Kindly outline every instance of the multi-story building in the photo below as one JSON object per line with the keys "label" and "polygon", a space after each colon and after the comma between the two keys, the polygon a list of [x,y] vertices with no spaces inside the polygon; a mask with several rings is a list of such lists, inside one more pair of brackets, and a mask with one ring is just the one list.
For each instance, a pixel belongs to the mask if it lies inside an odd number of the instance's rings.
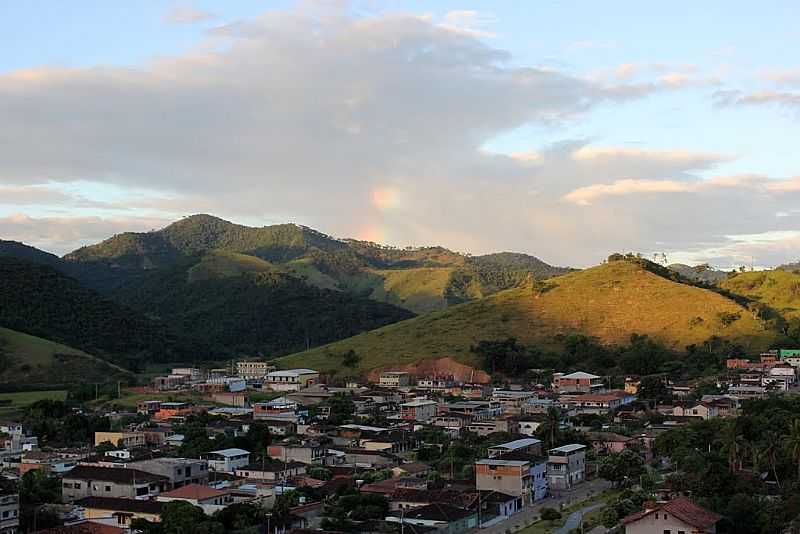
{"label": "multi-story building", "polygon": [[522,407],[531,397],[535,396],[535,393],[530,391],[502,390],[495,390],[492,394],[492,400],[499,403],[503,406],[504,413],[514,415],[518,415],[522,413]]}
{"label": "multi-story building", "polygon": [[207,459],[209,469],[215,471],[232,473],[237,469],[250,463],[250,452],[239,448],[230,448],[210,452],[204,455],[206,461]]}
{"label": "multi-story building", "polygon": [[381,387],[396,388],[409,386],[411,382],[410,374],[408,372],[400,371],[383,371],[379,378],[379,384]]}
{"label": "multi-story building", "polygon": [[494,433],[503,432],[511,434],[519,434],[519,425],[516,419],[509,417],[496,418],[496,419],[474,422],[469,424],[467,428],[468,431],[481,436],[487,436]]}
{"label": "multi-story building", "polygon": [[190,415],[192,412],[192,408],[188,403],[182,402],[162,402],[158,411],[153,415],[153,419],[158,420],[166,420],[175,417],[184,417]]}
{"label": "multi-story building", "polygon": [[142,401],[137,404],[137,413],[144,415],[153,415],[160,409],[162,401],[158,400],[148,400],[146,401]]}
{"label": "multi-story building", "polygon": [[533,502],[532,490],[533,482],[531,475],[531,462],[526,460],[483,459],[475,462],[476,480],[476,488],[480,491],[496,491],[520,498],[522,507]]}
{"label": "multi-story building", "polygon": [[510,453],[524,453],[534,455],[541,455],[542,443],[540,440],[533,438],[523,438],[517,440],[493,446],[488,449],[488,454],[490,458],[497,458]]}
{"label": "multi-story building", "polygon": [[400,407],[400,418],[405,421],[427,422],[431,420],[436,416],[437,408],[437,402],[425,399],[417,399],[401,404]]}
{"label": "multi-story building", "polygon": [[568,489],[577,484],[581,483],[585,480],[586,468],[585,458],[586,446],[581,444],[571,444],[552,449],[548,451],[547,476],[549,489]]}
{"label": "multi-story building", "polygon": [[193,382],[202,380],[202,371],[198,368],[189,368],[183,367],[181,368],[172,368],[171,375],[176,375],[185,376],[187,381],[191,381]]}
{"label": "multi-story building", "polygon": [[129,462],[126,467],[137,469],[144,472],[165,477],[169,480],[168,489],[174,489],[189,484],[206,484],[209,478],[208,469],[208,462],[204,460],[181,458],[163,457],[159,458]]}
{"label": "multi-story building", "polygon": [[0,477],[0,534],[16,534],[19,526],[19,495],[16,486],[13,482]]}
{"label": "multi-story building", "polygon": [[561,395],[559,399],[561,403],[561,407],[568,411],[573,411],[577,414],[593,414],[604,415],[616,409],[629,404],[636,400],[635,396],[620,390],[607,391],[609,392],[572,395]]}
{"label": "multi-story building", "polygon": [[494,401],[462,401],[448,404],[444,406],[444,410],[451,413],[456,413],[466,415],[470,417],[472,421],[484,421],[498,417],[504,413],[504,407],[500,402]]}
{"label": "multi-story building", "polygon": [[298,403],[286,397],[280,397],[267,402],[258,402],[253,404],[253,417],[257,420],[291,420],[296,422],[297,418]]}
{"label": "multi-story building", "polygon": [[239,361],[237,364],[237,373],[240,378],[247,380],[260,380],[265,378],[267,374],[275,370],[275,366],[271,365],[267,362],[261,361]]}
{"label": "multi-story building", "polygon": [[117,447],[124,448],[142,447],[146,445],[146,438],[143,432],[95,432],[95,437],[94,444],[97,446],[103,443],[108,442]]}
{"label": "multi-story building", "polygon": [[274,459],[286,462],[289,461],[296,461],[305,464],[311,464],[330,465],[333,461],[333,457],[328,455],[326,449],[318,442],[312,440],[308,440],[300,444],[282,443],[269,445],[267,449],[267,455]]}
{"label": "multi-story building", "polygon": [[605,390],[605,386],[602,377],[588,373],[582,372],[575,372],[570,374],[554,373],[553,378],[553,389],[560,394],[565,393],[598,393]]}
{"label": "multi-story building", "polygon": [[417,381],[417,389],[429,390],[431,391],[444,392],[453,388],[456,382],[452,375],[435,375],[425,377]]}
{"label": "multi-story building", "polygon": [[291,370],[274,371],[267,374],[267,384],[268,388],[274,391],[298,391],[311,385],[316,384],[319,380],[319,373],[311,369],[289,369]]}
{"label": "multi-story building", "polygon": [[66,502],[70,502],[87,497],[106,497],[136,499],[146,499],[158,495],[168,482],[167,478],[135,469],[112,467],[100,467],[79,465],[62,476],[62,499]]}

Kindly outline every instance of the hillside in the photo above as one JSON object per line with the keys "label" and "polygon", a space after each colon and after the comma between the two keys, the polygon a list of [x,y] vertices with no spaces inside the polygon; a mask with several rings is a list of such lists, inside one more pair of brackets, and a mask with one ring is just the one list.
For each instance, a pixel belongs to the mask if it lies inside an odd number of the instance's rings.
{"label": "hillside", "polygon": [[669,264],[668,269],[676,272],[686,279],[707,284],[714,284],[724,279],[728,276],[728,272],[714,269],[706,265],[691,266],[683,264]]}
{"label": "hillside", "polygon": [[[568,269],[551,266],[532,256],[513,253],[502,253],[473,257],[453,252],[442,247],[395,248],[362,241],[336,239],[306,227],[290,224],[253,228],[231,223],[209,215],[195,215],[183,219],[160,230],[146,233],[123,233],[97,244],[81,248],[65,256],[61,270],[77,278],[90,287],[114,297],[119,289],[139,285],[148,272],[171,269],[203,257],[204,264],[198,267],[198,279],[269,269],[263,262],[276,266],[307,284],[322,289],[339,291],[402,307],[415,313],[422,313],[478,298],[524,284],[530,277],[545,278],[565,273]],[[224,265],[204,265],[213,261]]]}
{"label": "hillside", "polygon": [[0,327],[0,384],[30,384],[63,385],[78,382],[103,382],[117,380],[126,380],[132,377],[130,372],[74,348],[20,332]]}
{"label": "hillside", "polygon": [[734,294],[743,296],[765,305],[779,313],[785,318],[800,317],[800,273],[786,270],[772,270],[770,271],[740,272],[734,273],[719,283],[719,287]]}
{"label": "hillside", "polygon": [[95,355],[121,362],[129,359],[175,361],[198,357],[200,348],[185,340],[179,340],[162,324],[104,298],[50,267],[14,258],[0,258],[0,326],[69,345]]}
{"label": "hillside", "polygon": [[[691,344],[699,344],[716,335],[756,351],[765,348],[776,338],[776,334],[733,301],[711,291],[672,281],[626,261],[616,261],[582,271],[568,274],[531,286],[506,290],[478,301],[455,306],[392,325],[323,347],[282,358],[279,363],[284,367],[308,366],[325,370],[338,369],[338,374],[361,373],[373,368],[396,366],[430,358],[451,357],[470,366],[479,363],[469,348],[482,340],[497,340],[515,336],[520,342],[554,350],[562,349],[558,336],[576,333],[587,335],[606,345],[625,344],[633,333],[644,334],[672,349],[681,351]],[[352,370],[341,367],[341,355],[351,350],[361,357],[360,366]]]}
{"label": "hillside", "polygon": [[401,308],[345,293],[311,286],[292,276],[284,269],[252,256],[231,253],[213,252],[196,262],[153,273],[138,283],[118,292],[117,298],[126,305],[167,324],[175,331],[191,337],[216,354],[237,353],[273,355],[290,353],[308,346],[317,346],[413,317],[413,313]]}

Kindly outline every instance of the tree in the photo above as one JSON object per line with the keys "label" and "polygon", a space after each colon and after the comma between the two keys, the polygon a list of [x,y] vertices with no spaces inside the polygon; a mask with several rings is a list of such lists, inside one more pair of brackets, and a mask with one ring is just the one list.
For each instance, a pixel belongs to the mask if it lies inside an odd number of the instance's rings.
{"label": "tree", "polygon": [[549,521],[553,521],[558,520],[562,518],[562,514],[557,510],[553,508],[547,507],[541,508],[540,516],[542,520]]}
{"label": "tree", "polygon": [[622,452],[609,454],[600,461],[599,471],[599,475],[603,478],[610,481],[618,487],[641,476],[645,472],[643,462],[639,454],[629,450],[623,450]]}
{"label": "tree", "polygon": [[165,504],[161,516],[161,524],[164,534],[192,534],[196,531],[198,526],[206,520],[206,516],[202,509],[191,504],[185,501],[173,501]]}
{"label": "tree", "polygon": [[642,376],[637,394],[640,399],[659,401],[665,400],[671,397],[670,393],[665,383],[664,377],[661,375]]}
{"label": "tree", "polygon": [[800,482],[800,419],[793,419],[790,424],[788,431],[783,437],[783,442],[797,466],[797,478]]}
{"label": "tree", "polygon": [[560,433],[561,413],[559,409],[555,407],[549,407],[546,413],[545,421],[536,429],[536,434],[545,441],[546,447],[548,449],[555,447],[558,441],[558,437]]}

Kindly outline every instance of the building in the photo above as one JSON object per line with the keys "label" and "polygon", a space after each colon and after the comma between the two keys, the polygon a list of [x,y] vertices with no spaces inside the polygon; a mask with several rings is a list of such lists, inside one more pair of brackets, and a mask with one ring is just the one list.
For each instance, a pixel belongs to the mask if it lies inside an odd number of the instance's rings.
{"label": "building", "polygon": [[207,484],[209,476],[208,471],[208,462],[204,460],[185,458],[162,457],[158,458],[131,462],[127,464],[128,467],[136,469],[152,474],[162,476],[168,479],[168,486],[171,490],[188,484]]}
{"label": "building", "polygon": [[158,501],[164,503],[174,501],[184,501],[201,508],[208,514],[212,514],[234,503],[233,497],[230,493],[207,486],[191,484],[162,494],[157,497]]}
{"label": "building", "polygon": [[468,425],[467,430],[480,436],[486,436],[495,433],[502,432],[512,434],[519,434],[519,425],[516,419],[509,417],[504,417],[490,420],[475,422]]}
{"label": "building", "polygon": [[718,409],[713,402],[701,402],[681,404],[675,405],[672,412],[672,416],[685,417],[697,417],[705,420],[719,416]]}
{"label": "building", "polygon": [[162,488],[167,485],[168,480],[164,477],[148,473],[135,469],[108,467],[100,467],[79,465],[62,476],[62,499],[66,502],[70,502],[87,497],[106,497],[136,499],[147,499],[159,494]]}
{"label": "building", "polygon": [[296,461],[305,464],[310,464],[329,465],[333,460],[328,456],[324,447],[317,442],[312,440],[308,440],[300,444],[292,444],[288,443],[282,444],[272,444],[267,447],[267,455],[274,459],[286,462],[291,461]]}
{"label": "building", "polygon": [[296,413],[299,407],[298,403],[286,397],[279,397],[267,402],[258,402],[253,404],[253,419],[260,420],[278,419],[281,420],[292,420],[296,421]]}
{"label": "building", "polygon": [[152,522],[160,522],[164,503],[150,500],[145,500],[99,497],[87,497],[74,502],[73,504],[81,508],[83,512],[83,518],[89,520],[111,520],[118,525],[129,527],[132,519],[142,519]]}
{"label": "building", "polygon": [[496,491],[520,498],[523,507],[533,502],[533,480],[531,476],[532,463],[528,460],[482,459],[475,462],[476,488],[480,491]]}
{"label": "building", "polygon": [[202,371],[198,368],[194,368],[180,367],[178,368],[172,368],[170,375],[185,376],[187,381],[192,381],[194,382],[202,380]]}
{"label": "building", "polygon": [[182,402],[162,402],[157,412],[153,415],[153,419],[158,420],[166,420],[175,417],[184,417],[190,415],[192,412],[192,408],[188,403]]}
{"label": "building", "polygon": [[410,385],[411,381],[410,373],[402,371],[386,371],[381,373],[379,380],[379,384],[381,387],[394,388],[406,387]]}
{"label": "building", "polygon": [[635,438],[611,432],[586,432],[587,439],[594,450],[601,454],[619,453],[626,449],[630,444],[640,442]]}
{"label": "building", "polygon": [[0,534],[15,534],[19,526],[19,495],[15,483],[0,476]]}
{"label": "building", "polygon": [[574,395],[561,395],[560,400],[563,408],[570,410],[574,410],[576,414],[593,414],[602,415],[626,405],[630,404],[636,400],[635,396],[620,390],[613,390],[608,392]]}
{"label": "building", "polygon": [[514,415],[518,415],[522,413],[523,405],[531,398],[535,396],[535,392],[526,391],[504,390],[495,390],[492,394],[492,400],[500,404],[503,409],[503,413]]}
{"label": "building", "polygon": [[470,421],[483,421],[495,418],[503,414],[504,410],[503,406],[500,402],[494,401],[463,401],[446,404],[445,408],[446,412],[453,414],[462,414],[470,417]]}
{"label": "building", "polygon": [[663,503],[646,502],[644,510],[633,514],[623,519],[622,523],[625,527],[624,534],[716,534],[716,524],[722,519],[720,515],[702,508],[686,497],[679,497],[671,501]]}
{"label": "building", "polygon": [[417,381],[416,389],[419,389],[433,391],[444,392],[453,388],[456,383],[454,377],[451,375],[435,375],[433,376],[428,376]]}
{"label": "building", "polygon": [[250,464],[250,452],[239,448],[229,448],[210,452],[204,455],[206,461],[207,459],[209,470],[232,473],[237,469]]}
{"label": "building", "polygon": [[235,470],[235,475],[249,480],[264,481],[284,481],[290,478],[306,474],[306,465],[302,463],[291,461],[286,463],[270,459],[270,461],[262,463],[256,462],[239,468]]}
{"label": "building", "polygon": [[278,371],[274,371],[267,374],[267,384],[268,388],[274,391],[298,391],[311,385],[316,384],[319,380],[319,373],[315,370],[300,368],[302,369],[294,369]]}
{"label": "building", "polygon": [[263,361],[239,361],[237,364],[237,375],[241,378],[247,380],[260,380],[265,378],[267,374],[275,370],[275,366],[269,364]]}
{"label": "building", "polygon": [[108,442],[119,448],[127,448],[142,447],[146,445],[146,439],[144,433],[134,432],[95,432],[95,438],[94,442],[95,446]]}
{"label": "building", "polygon": [[498,458],[508,453],[524,453],[533,455],[537,455],[541,454],[542,441],[534,438],[524,438],[513,441],[497,445],[489,448],[488,453],[489,458]]}
{"label": "building", "polygon": [[638,395],[638,391],[641,384],[641,378],[637,376],[626,376],[624,384],[624,391],[629,394],[634,395]]}
{"label": "building", "polygon": [[575,372],[570,374],[556,373],[553,376],[553,389],[560,394],[567,393],[597,393],[602,392],[605,388],[602,377],[588,373],[582,372]]}
{"label": "building", "polygon": [[232,407],[244,408],[248,403],[248,399],[247,394],[241,391],[239,392],[217,392],[212,394],[212,401],[219,404]]}
{"label": "building", "polygon": [[179,389],[188,383],[188,376],[173,374],[165,376],[157,376],[153,378],[151,382],[152,388],[158,391],[166,391]]}
{"label": "building", "polygon": [[47,474],[62,474],[74,468],[77,464],[77,460],[73,458],[66,458],[59,454],[51,452],[32,451],[30,452],[24,452],[21,457],[18,470],[20,476],[24,475],[27,471],[39,470]]}
{"label": "building", "polygon": [[160,408],[162,401],[158,400],[149,400],[145,401],[142,401],[137,404],[137,413],[144,415],[152,415],[156,413]]}
{"label": "building", "polygon": [[417,399],[401,404],[400,407],[400,418],[405,421],[429,422],[436,416],[437,410],[437,402],[425,399]]}
{"label": "building", "polygon": [[462,534],[478,526],[477,512],[468,510],[443,503],[434,503],[429,505],[396,512],[392,515],[385,518],[388,522],[401,523],[401,532],[403,524],[432,528],[443,534]]}
{"label": "building", "polygon": [[547,475],[548,485],[551,490],[556,489],[568,489],[584,481],[586,473],[586,465],[585,460],[586,446],[581,444],[571,444],[552,449],[548,451]]}

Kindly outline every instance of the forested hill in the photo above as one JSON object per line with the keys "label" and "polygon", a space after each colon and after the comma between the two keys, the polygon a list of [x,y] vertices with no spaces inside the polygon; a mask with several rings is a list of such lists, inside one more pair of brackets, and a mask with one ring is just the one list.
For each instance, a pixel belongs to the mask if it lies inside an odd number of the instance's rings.
{"label": "forested hill", "polygon": [[[65,256],[66,269],[91,287],[111,295],[120,287],[135,285],[145,272],[170,269],[210,254],[236,254],[243,263],[245,257],[256,258],[282,267],[290,275],[318,288],[343,292],[402,307],[417,314],[480,298],[501,290],[522,285],[531,277],[540,279],[561,274],[570,270],[551,266],[535,257],[523,254],[503,253],[474,257],[454,252],[442,247],[395,248],[362,241],[337,239],[306,227],[290,224],[253,228],[231,223],[209,215],[193,215],[154,232],[120,234],[95,245],[84,247]],[[82,270],[91,270],[91,276],[83,276]]]}
{"label": "forested hill", "polygon": [[69,345],[95,355],[126,364],[128,359],[159,361],[176,361],[203,357],[203,347],[187,339],[179,339],[162,323],[151,320],[136,312],[113,302],[84,287],[77,281],[48,266],[16,258],[0,257],[0,326]]}

